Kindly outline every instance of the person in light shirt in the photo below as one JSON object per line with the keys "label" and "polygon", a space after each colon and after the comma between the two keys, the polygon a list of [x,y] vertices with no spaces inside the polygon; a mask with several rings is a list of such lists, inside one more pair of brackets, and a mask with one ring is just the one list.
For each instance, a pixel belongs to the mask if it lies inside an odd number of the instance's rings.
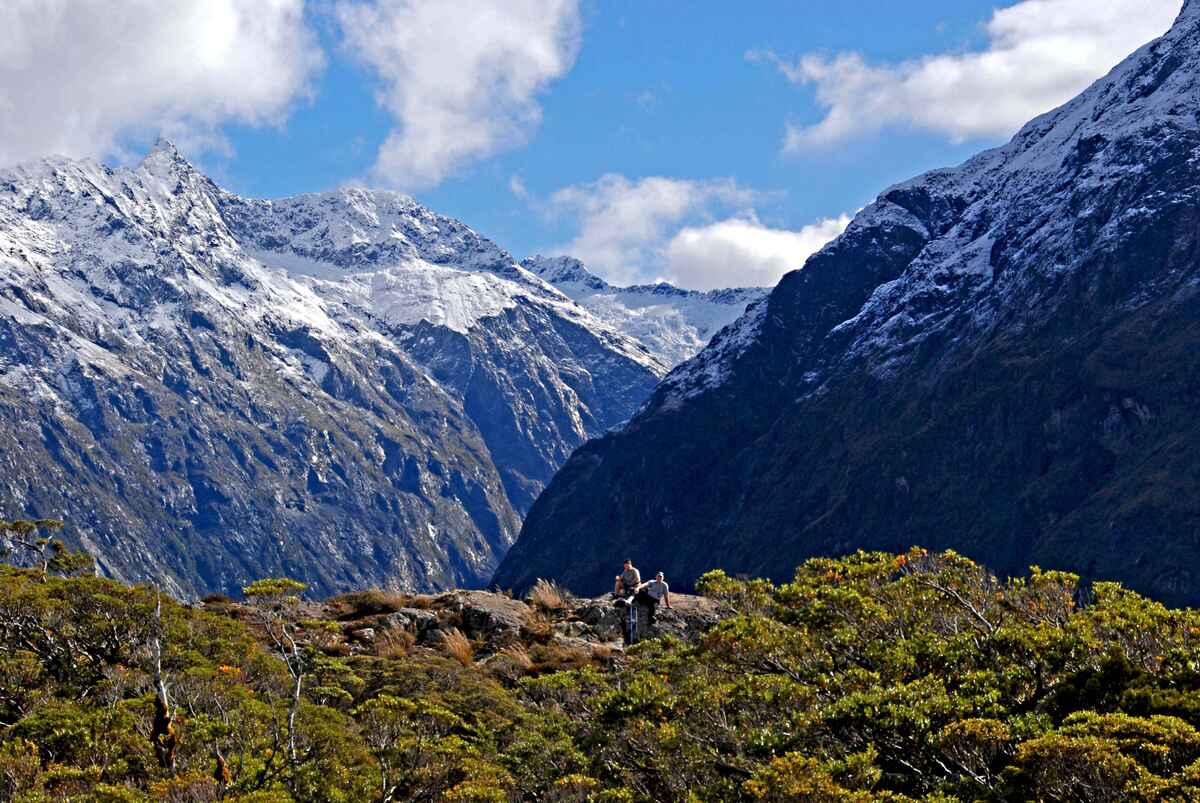
{"label": "person in light shirt", "polygon": [[635,595],[641,585],[640,573],[630,559],[625,559],[623,566],[623,571],[615,577],[614,595],[617,597],[631,597]]}
{"label": "person in light shirt", "polygon": [[639,586],[636,598],[637,602],[647,607],[647,619],[648,625],[653,626],[655,621],[655,616],[658,604],[662,603],[668,608],[672,608],[669,593],[669,586],[666,582],[664,573],[660,571],[655,575],[655,579]]}

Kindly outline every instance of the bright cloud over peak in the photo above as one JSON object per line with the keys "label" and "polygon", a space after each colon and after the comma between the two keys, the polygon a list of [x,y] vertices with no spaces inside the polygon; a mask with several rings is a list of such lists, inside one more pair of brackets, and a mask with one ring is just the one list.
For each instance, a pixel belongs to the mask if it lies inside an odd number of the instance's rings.
{"label": "bright cloud over peak", "polygon": [[378,180],[407,189],[433,186],[471,161],[526,143],[542,119],[538,96],[550,82],[568,72],[575,60],[581,39],[578,0],[380,0],[376,3],[340,2],[335,9],[348,50],[376,76],[381,86],[376,98],[398,124],[380,147],[374,173]]}
{"label": "bright cloud over peak", "polygon": [[103,157],[120,151],[121,137],[137,131],[164,132],[185,143],[221,144],[221,126],[231,123],[258,125],[281,123],[296,100],[308,95],[310,80],[325,61],[314,36],[304,21],[303,0],[177,0],[167,3],[144,0],[116,3],[105,0],[8,0],[0,5],[0,165],[51,154]]}
{"label": "bright cloud over peak", "polygon": [[772,52],[751,51],[747,58],[773,63],[794,83],[814,86],[817,104],[825,110],[822,120],[810,126],[789,125],[784,142],[784,152],[831,144],[897,124],[941,133],[953,140],[1011,135],[1026,121],[1069,100],[1138,47],[1166,31],[1180,11],[1182,0],[1026,0],[995,11],[986,26],[988,46],[980,51],[922,57],[890,65],[872,65],[856,52],[831,56],[808,54],[791,63]]}
{"label": "bright cloud over peak", "polygon": [[738,185],[733,179],[692,180],[655,176],[633,180],[618,174],[608,174],[594,182],[566,187],[552,194],[546,208],[552,215],[572,217],[578,234],[555,251],[575,256],[610,281],[627,284],[664,279],[686,288],[703,289],[732,286],[773,286],[786,271],[801,267],[806,258],[840,233],[850,221],[847,216],[821,221],[796,231],[768,227],[759,222],[753,205],[775,201],[777,194],[758,192]]}
{"label": "bright cloud over peak", "polygon": [[[540,93],[572,67],[579,49],[581,27],[578,0],[343,0],[316,3],[303,0],[179,0],[167,3],[144,0],[13,0],[0,4],[0,165],[57,153],[73,156],[121,156],[128,141],[165,133],[189,150],[225,149],[227,126],[283,125],[298,101],[314,97],[314,81],[330,57],[347,56],[362,66],[393,126],[379,147],[372,179],[409,190],[434,186],[469,163],[526,143],[541,121]],[[344,45],[343,51],[324,52],[313,22],[332,22]]]}
{"label": "bright cloud over peak", "polygon": [[842,215],[836,218],[824,219],[795,231],[764,226],[753,216],[725,220],[704,226],[683,228],[672,237],[665,249],[668,278],[677,285],[703,290],[734,286],[774,286],[785,273],[802,267],[807,258],[842,233],[850,221],[850,216]]}
{"label": "bright cloud over peak", "polygon": [[647,280],[662,269],[662,249],[669,238],[686,220],[711,216],[714,210],[749,207],[757,193],[739,186],[733,179],[691,180],[654,176],[632,180],[620,174],[607,174],[594,182],[566,187],[552,194],[547,208],[552,215],[570,217],[576,221],[578,233],[573,240],[557,250],[578,258],[613,282],[630,283]]}

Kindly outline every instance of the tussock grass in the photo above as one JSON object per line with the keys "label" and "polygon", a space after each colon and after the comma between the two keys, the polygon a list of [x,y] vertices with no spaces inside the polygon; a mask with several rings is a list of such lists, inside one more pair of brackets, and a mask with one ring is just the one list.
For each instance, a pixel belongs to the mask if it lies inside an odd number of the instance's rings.
{"label": "tussock grass", "polygon": [[521,628],[521,634],[524,639],[539,643],[544,643],[550,640],[553,634],[553,622],[550,616],[544,611],[538,608],[534,608],[527,617]]}
{"label": "tussock grass", "polygon": [[523,677],[531,673],[534,666],[533,662],[524,646],[518,644],[506,647],[495,654],[487,662],[487,668],[495,676],[511,684],[515,684]]}
{"label": "tussock grass", "polygon": [[570,594],[554,582],[539,578],[527,595],[528,603],[534,607],[546,612],[560,611],[569,606]]}
{"label": "tussock grass", "polygon": [[376,656],[382,658],[402,658],[408,655],[416,640],[415,636],[408,631],[396,628],[392,628],[379,633],[373,647],[373,651]]}
{"label": "tussock grass", "polygon": [[594,644],[591,649],[593,659],[601,661],[607,661],[613,656],[613,650],[609,645],[603,644]]}
{"label": "tussock grass", "polygon": [[588,648],[583,648],[555,643],[540,645],[534,645],[529,653],[533,670],[539,673],[552,672],[577,669],[593,665],[593,651]]}
{"label": "tussock grass", "polygon": [[456,660],[465,667],[471,667],[474,662],[474,647],[471,641],[462,631],[456,627],[442,632],[442,648],[445,653]]}
{"label": "tussock grass", "polygon": [[406,598],[406,603],[405,607],[423,610],[432,610],[435,606],[436,598],[428,595],[414,595]]}
{"label": "tussock grass", "polygon": [[499,654],[504,656],[523,669],[527,671],[531,669],[533,664],[528,652],[523,645],[512,645],[503,649]]}
{"label": "tussock grass", "polygon": [[348,593],[331,598],[328,602],[328,607],[342,620],[363,618],[369,616],[396,612],[405,607],[411,607],[409,598],[402,594],[375,589]]}

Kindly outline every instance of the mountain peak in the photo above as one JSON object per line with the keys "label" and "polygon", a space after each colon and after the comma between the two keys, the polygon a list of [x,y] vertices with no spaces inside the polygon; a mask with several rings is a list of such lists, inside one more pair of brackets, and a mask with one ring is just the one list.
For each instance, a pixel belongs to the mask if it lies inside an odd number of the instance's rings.
{"label": "mountain peak", "polygon": [[[223,190],[187,161],[171,141],[159,140],[133,169],[53,156],[0,172],[0,433],[19,431],[23,421],[42,421],[63,435],[34,438],[16,474],[0,466],[0,487],[21,489],[22,510],[50,511],[78,525],[106,571],[131,578],[157,577],[169,591],[192,595],[280,572],[278,557],[295,551],[315,558],[292,571],[322,593],[384,581],[418,589],[484,583],[519,527],[519,517],[573,449],[632,415],[668,367],[633,340],[517,267],[511,255],[466,225],[390,192],[350,189],[272,200],[244,198]],[[287,431],[258,453],[259,427],[269,420]],[[141,427],[152,422],[153,455],[143,471]],[[95,442],[106,456],[84,464],[51,455],[84,454]],[[165,555],[154,539],[176,531],[183,547]],[[334,539],[321,532],[332,517],[345,522]],[[276,493],[303,500],[293,509],[275,503]],[[197,501],[184,511],[167,501],[181,496]],[[371,561],[353,560],[363,543]]]}
{"label": "mountain peak", "polygon": [[604,280],[589,271],[581,261],[569,256],[557,256],[547,257],[539,254],[522,260],[521,266],[548,282],[555,285],[565,283],[578,283],[596,289],[604,289],[609,286]]}
{"label": "mountain peak", "polygon": [[159,135],[156,139],[154,144],[148,152],[147,156],[158,154],[164,154],[176,159],[181,159],[183,158],[175,144],[170,140]]}
{"label": "mountain peak", "polygon": [[137,169],[138,172],[163,179],[170,178],[178,179],[186,175],[199,174],[196,169],[180,152],[170,140],[160,137],[142,160]]}

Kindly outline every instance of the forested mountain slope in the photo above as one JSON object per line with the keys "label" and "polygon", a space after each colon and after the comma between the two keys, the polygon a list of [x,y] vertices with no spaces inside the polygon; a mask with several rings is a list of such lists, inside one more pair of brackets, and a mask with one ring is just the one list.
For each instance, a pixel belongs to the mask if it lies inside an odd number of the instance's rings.
{"label": "forested mountain slope", "polygon": [[888,189],[858,215],[849,228],[694,358],[673,371],[628,425],[579,449],[537,501],[495,582],[522,589],[541,575],[590,593],[611,583],[614,562],[628,555],[686,585],[709,565],[784,579],[803,557],[863,547],[901,550],[914,542],[959,549],[1004,573],[1035,563],[1120,579],[1164,600],[1200,603],[1200,194],[1200,0],[1189,0],[1170,33],[1142,48],[1076,99],[1032,121],[1004,146]]}

